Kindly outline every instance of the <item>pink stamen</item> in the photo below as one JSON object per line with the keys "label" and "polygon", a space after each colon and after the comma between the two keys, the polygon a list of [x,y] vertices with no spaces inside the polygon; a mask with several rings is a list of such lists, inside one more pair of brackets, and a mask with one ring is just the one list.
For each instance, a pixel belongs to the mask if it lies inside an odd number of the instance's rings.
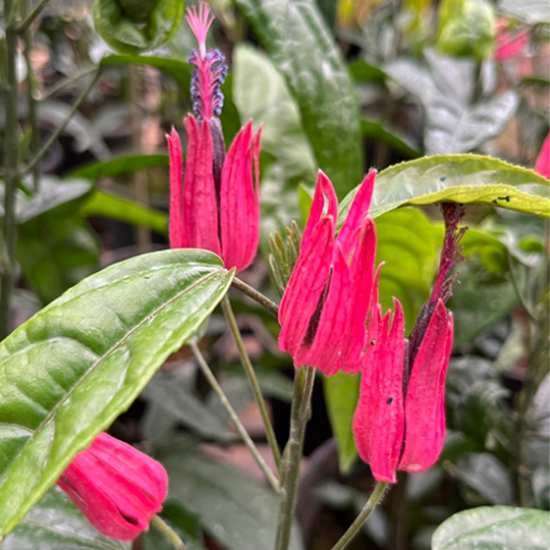
{"label": "pink stamen", "polygon": [[216,16],[210,14],[210,8],[207,3],[201,0],[199,3],[199,8],[198,13],[195,5],[187,9],[186,19],[194,34],[198,42],[199,46],[200,58],[205,60],[206,54],[206,47],[205,43],[207,34],[210,27]]}

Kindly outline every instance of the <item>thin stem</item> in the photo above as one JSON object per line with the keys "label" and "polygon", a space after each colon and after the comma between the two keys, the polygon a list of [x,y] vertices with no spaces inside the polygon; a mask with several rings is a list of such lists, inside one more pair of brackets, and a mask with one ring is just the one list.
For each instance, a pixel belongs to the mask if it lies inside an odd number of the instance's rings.
{"label": "thin stem", "polygon": [[186,546],[178,535],[167,522],[165,522],[160,516],[156,515],[151,519],[151,524],[159,531],[163,534],[168,541],[174,546],[175,550],[187,550]]}
{"label": "thin stem", "polygon": [[[30,27],[28,27],[23,34],[25,46],[24,55],[27,68],[27,96],[29,119],[29,123],[31,135],[29,149],[31,155],[35,155],[38,151],[40,146],[40,139],[38,122],[37,103],[35,95],[36,81],[31,60],[32,34]],[[33,188],[36,193],[39,190],[40,182],[40,167],[37,162],[32,171]],[[22,4],[22,10],[23,16],[27,15],[30,9],[30,4],[29,0],[23,0]]]}
{"label": "thin stem", "polygon": [[299,472],[302,455],[304,437],[307,423],[310,415],[310,403],[315,377],[315,372],[313,368],[305,366],[299,368],[296,372],[291,410],[291,419],[290,436],[283,457],[283,468],[281,476],[282,488],[282,495],[279,510],[275,550],[288,550],[293,522],[297,496],[299,477]]}
{"label": "thin stem", "polygon": [[381,501],[385,493],[392,485],[384,482],[377,482],[377,483],[366,504],[352,524],[344,534],[332,548],[332,550],[343,550],[359,531],[374,509]]}
{"label": "thin stem", "polygon": [[22,33],[26,31],[37,17],[38,17],[42,10],[49,1],[50,0],[40,0],[40,1],[29,15],[17,26],[16,30],[18,33]]}
{"label": "thin stem", "polygon": [[56,129],[49,137],[46,142],[33,158],[28,165],[21,170],[22,175],[31,171],[40,161],[44,155],[58,138],[66,127],[99,78],[101,71],[101,66],[97,68],[94,76],[78,97],[64,121]]}
{"label": "thin stem", "polygon": [[196,343],[191,341],[189,345],[194,356],[198,364],[214,391],[216,393],[237,429],[242,439],[249,449],[265,476],[267,480],[275,492],[279,493],[280,489],[279,482],[277,478],[263,458],[249,435],[216,379],[212,371],[206,362],[201,352]]}
{"label": "thin stem", "polygon": [[259,408],[265,429],[267,439],[269,444],[278,470],[279,470],[281,457],[277,441],[262,392],[252,364],[247,352],[235,317],[229,300],[226,294],[222,301],[222,308],[240,355],[242,364],[249,380],[256,402]]}
{"label": "thin stem", "polygon": [[520,287],[520,284],[515,272],[512,256],[509,254],[508,256],[510,277],[517,296],[521,304],[532,321],[538,322],[538,317],[533,310],[530,304],[526,300]]}
{"label": "thin stem", "polygon": [[235,276],[232,282],[232,286],[233,286],[254,300],[276,316],[278,315],[279,307],[277,304],[241,280],[236,277]]}
{"label": "thin stem", "polygon": [[[14,283],[15,259],[17,236],[17,222],[15,212],[15,194],[18,177],[18,141],[19,137],[17,112],[18,102],[18,87],[16,71],[17,41],[17,34],[12,25],[8,24],[5,32],[7,61],[6,68],[6,77],[8,88],[5,101],[5,128],[4,141],[5,147],[4,162],[5,174],[4,179],[5,185],[3,237],[6,253],[4,257],[7,265],[2,265],[2,276],[0,286],[0,339],[4,338],[10,333],[11,301]],[[5,0],[4,5],[5,15],[7,22],[13,20],[14,0]]]}
{"label": "thin stem", "polygon": [[96,66],[93,65],[76,72],[70,76],[61,80],[52,86],[41,96],[41,100],[43,101],[51,97],[60,90],[69,85],[73,83],[81,78],[90,74],[97,70]]}

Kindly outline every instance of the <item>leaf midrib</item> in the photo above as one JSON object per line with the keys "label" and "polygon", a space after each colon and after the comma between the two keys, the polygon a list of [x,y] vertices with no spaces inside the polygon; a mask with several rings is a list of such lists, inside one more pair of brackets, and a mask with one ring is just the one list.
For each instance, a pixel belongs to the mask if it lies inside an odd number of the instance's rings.
{"label": "leaf midrib", "polygon": [[[198,285],[226,270],[221,268],[210,273],[198,280],[188,287],[178,293],[144,318],[130,330],[93,364],[71,389],[67,393],[52,409],[50,412],[39,425],[11,461],[0,481],[0,487],[2,486],[11,466],[15,463],[27,447],[55,415],[60,408],[89,375],[94,372],[98,365],[123,345],[134,333],[152,318],[175,301]],[[26,426],[18,425],[24,428]]]}

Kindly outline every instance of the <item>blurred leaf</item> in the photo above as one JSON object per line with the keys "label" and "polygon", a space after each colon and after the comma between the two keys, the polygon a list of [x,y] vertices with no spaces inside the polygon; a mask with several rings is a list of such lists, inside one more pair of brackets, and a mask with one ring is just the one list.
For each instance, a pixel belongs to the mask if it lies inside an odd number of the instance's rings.
{"label": "blurred leaf", "polygon": [[510,504],[513,499],[514,490],[513,492],[512,477],[510,472],[492,453],[470,453],[460,457],[457,463],[455,473],[456,477],[461,480],[464,484],[475,491],[481,498],[481,502],[492,504]]}
{"label": "blurred leaf", "polygon": [[169,155],[157,154],[148,155],[144,154],[126,154],[103,161],[93,162],[82,167],[77,168],[71,172],[68,177],[75,178],[84,178],[93,180],[97,180],[103,177],[115,177],[124,174],[132,173],[141,170],[156,167],[164,167],[169,165]]}
{"label": "blurred leaf", "polygon": [[17,248],[17,259],[20,264],[25,281],[39,297],[42,303],[46,304],[58,297],[65,291],[99,269],[100,244],[97,237],[86,221],[75,215],[64,216],[43,214],[28,221],[20,226]]}
{"label": "blurred leaf", "polygon": [[389,145],[397,151],[405,155],[410,158],[416,158],[421,156],[421,152],[416,149],[413,145],[408,143],[405,137],[400,137],[396,131],[386,129],[381,121],[361,119],[361,135],[365,138],[371,138],[385,143]]}
{"label": "blurred leaf", "polygon": [[454,515],[437,528],[432,539],[432,550],[547,550],[550,537],[550,513],[526,508],[515,508],[503,506],[493,506],[491,507],[481,507],[463,511]]}
{"label": "blurred leaf", "polygon": [[184,0],[94,0],[92,12],[96,31],[107,44],[121,53],[130,54],[136,54],[142,51],[156,48],[168,41],[178,28],[183,17],[184,7]]}
{"label": "blurred leaf", "polygon": [[[424,302],[428,297],[434,273],[436,258],[436,248],[435,231],[426,216],[418,210],[408,208],[389,213],[377,218],[377,250],[376,263],[385,262],[381,270],[379,286],[379,299],[384,311],[393,307],[393,297],[398,298],[403,306],[407,331],[412,330],[416,317]],[[352,467],[357,455],[352,427],[352,422],[359,396],[360,377],[340,373],[332,377],[324,377],[324,386],[329,418],[336,438],[338,442],[340,466],[343,472],[347,472]]]}
{"label": "blurred leaf", "polygon": [[207,251],[177,249],[142,255],[114,265],[82,281],[14,331],[0,344],[0,535],[9,533],[61,474],[76,454],[88,446],[99,432],[108,427],[119,414],[127,409],[162,363],[193,334],[225,294],[234,274],[226,270],[218,257]]}
{"label": "blurred leaf", "polygon": [[472,151],[500,133],[515,112],[518,104],[517,94],[512,91],[507,91],[495,97],[483,100],[471,106],[473,92],[475,63],[470,60],[464,60],[438,56],[433,51],[425,50],[426,65],[409,59],[400,59],[389,64],[385,69],[388,74],[421,102],[425,112],[424,146],[427,154],[453,154]]}
{"label": "blurred leaf", "polygon": [[304,129],[310,140],[318,165],[331,179],[340,198],[361,180],[363,169],[359,124],[358,107],[351,79],[340,53],[315,4],[305,0],[237,0],[236,4],[252,26],[262,45],[286,79],[299,105]]}
{"label": "blurred leaf", "polygon": [[83,514],[61,490],[55,487],[46,494],[39,503],[34,506],[21,523],[19,523],[11,535],[7,536],[1,546],[3,550],[131,550],[132,542],[125,542],[101,535],[89,522]]}
{"label": "blurred leaf", "polygon": [[80,209],[81,214],[88,217],[97,216],[106,217],[130,224],[147,227],[161,235],[167,235],[168,227],[168,220],[166,214],[148,207],[143,206],[128,199],[106,191],[96,190],[88,200]]}
{"label": "blurred leaf", "polygon": [[60,180],[51,176],[42,176],[41,183],[39,191],[30,197],[19,201],[18,208],[18,219],[20,223],[26,222],[47,212],[57,216],[62,215],[73,214],[76,207],[87,194],[92,190],[92,186],[91,182],[81,179]]}
{"label": "blurred leaf", "polygon": [[[550,218],[550,182],[545,178],[528,169],[506,163],[500,160],[479,155],[435,155],[401,163],[383,170],[377,177],[370,212],[375,218],[385,213],[405,205],[423,205],[446,201],[451,201],[465,204],[479,202]],[[356,192],[357,188],[345,197],[341,204],[339,214],[339,224],[343,223]]]}
{"label": "blurred leaf", "polygon": [[523,0],[520,2],[516,0],[498,0],[497,7],[499,11],[517,18],[530,24],[545,23],[550,24],[550,11],[547,0]]}
{"label": "blurred leaf", "polygon": [[[279,500],[272,492],[241,471],[192,452],[183,452],[172,446],[158,452],[158,456],[168,473],[170,481],[169,497],[184,505],[186,509],[199,516],[203,529],[229,550],[255,550],[272,547],[275,537]],[[303,548],[296,529],[290,543],[290,550],[299,550]]]}
{"label": "blurred leaf", "polygon": [[164,410],[167,415],[190,429],[196,434],[205,438],[226,441],[235,439],[235,435],[227,429],[224,423],[215,415],[211,411],[208,406],[200,401],[192,392],[188,382],[182,376],[157,373],[144,390],[143,395],[147,400]]}
{"label": "blurred leaf", "polygon": [[379,83],[384,82],[387,77],[386,73],[378,67],[369,63],[361,59],[351,62],[348,66],[349,71],[353,79],[358,83],[363,83],[367,82],[372,83]]}

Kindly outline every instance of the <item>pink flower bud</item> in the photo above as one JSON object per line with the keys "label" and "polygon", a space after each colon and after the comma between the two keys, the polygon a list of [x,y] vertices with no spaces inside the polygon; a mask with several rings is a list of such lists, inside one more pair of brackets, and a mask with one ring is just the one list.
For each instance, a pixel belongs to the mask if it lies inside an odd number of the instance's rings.
{"label": "pink flower bud", "polygon": [[58,485],[80,509],[96,529],[103,534],[121,540],[132,540],[149,527],[149,523],[153,516],[161,511],[163,502],[167,494],[168,479],[164,468],[156,461],[132,447],[102,432],[89,448],[77,455],[58,481]]}
{"label": "pink flower bud", "polygon": [[536,172],[550,180],[550,132],[546,138],[542,146],[538,157],[537,158],[534,169]]}

